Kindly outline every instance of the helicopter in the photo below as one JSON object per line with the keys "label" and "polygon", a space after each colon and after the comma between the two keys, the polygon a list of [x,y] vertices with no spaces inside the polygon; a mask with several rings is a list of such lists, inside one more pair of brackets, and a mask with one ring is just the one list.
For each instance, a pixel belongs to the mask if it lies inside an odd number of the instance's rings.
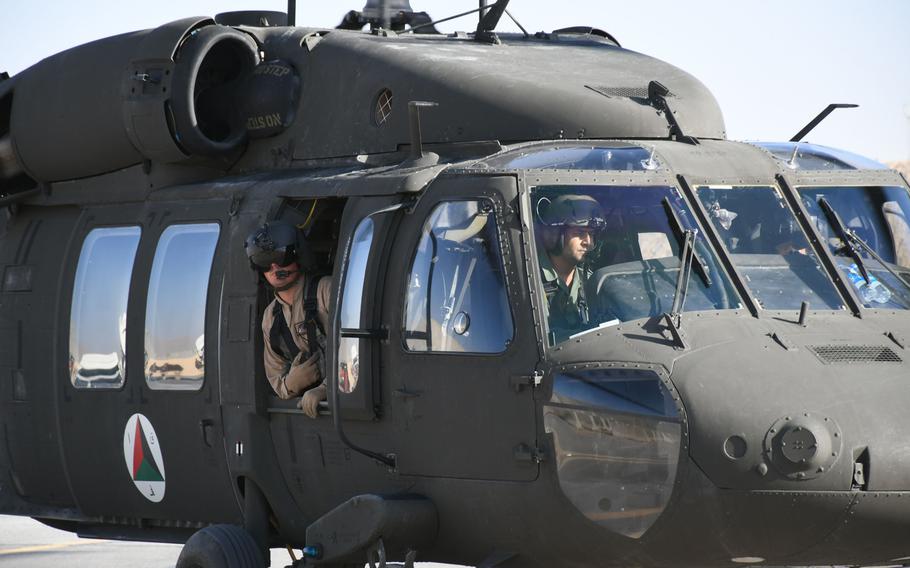
{"label": "helicopter", "polygon": [[[667,63],[623,48],[609,32],[586,26],[533,34],[497,32],[509,1],[481,2],[473,33],[439,34],[436,21],[404,0],[387,0],[346,14],[339,29],[297,27],[292,3],[286,13],[248,11],[182,19],[155,28],[106,38],[56,54],[0,82],[0,513],[28,516],[83,537],[184,543],[178,568],[265,567],[272,546],[301,550],[294,566],[412,565],[419,560],[492,567],[557,566],[906,565],[910,559],[910,453],[906,449],[905,382],[910,375],[910,190],[906,177],[867,158],[803,141],[808,132],[843,103],[831,105],[787,142],[729,141],[717,100],[697,78]],[[261,316],[272,296],[242,253],[250,231],[273,219],[294,223],[305,236],[332,285],[325,368],[329,395],[315,420],[273,394],[264,375]],[[546,266],[564,249],[570,229],[585,229],[589,244],[575,270],[579,316],[568,322],[555,317]]]}

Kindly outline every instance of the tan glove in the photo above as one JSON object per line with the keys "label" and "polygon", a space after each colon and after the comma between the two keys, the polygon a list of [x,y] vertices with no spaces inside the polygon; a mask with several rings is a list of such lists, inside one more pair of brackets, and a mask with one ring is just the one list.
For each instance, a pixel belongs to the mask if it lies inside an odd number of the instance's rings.
{"label": "tan glove", "polygon": [[301,362],[304,354],[300,354],[294,359],[285,379],[285,385],[289,393],[293,395],[297,395],[312,385],[319,383],[322,379],[318,364],[320,359],[320,355],[318,351],[307,359]]}
{"label": "tan glove", "polygon": [[326,400],[327,396],[327,389],[325,384],[323,384],[306,392],[298,402],[298,407],[303,410],[305,414],[311,418],[317,418],[318,414],[318,405],[320,401]]}

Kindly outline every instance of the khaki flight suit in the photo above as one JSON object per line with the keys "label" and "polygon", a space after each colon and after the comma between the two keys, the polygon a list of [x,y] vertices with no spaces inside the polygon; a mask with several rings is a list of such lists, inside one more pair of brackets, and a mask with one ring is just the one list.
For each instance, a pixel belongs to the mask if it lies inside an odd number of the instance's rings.
{"label": "khaki flight suit", "polygon": [[[282,399],[288,399],[303,394],[290,392],[284,382],[292,365],[303,365],[306,372],[318,375],[311,384],[318,385],[325,379],[321,375],[320,349],[314,348],[311,354],[306,334],[304,299],[309,277],[304,277],[302,285],[298,289],[292,305],[285,302],[275,293],[275,298],[267,307],[262,318],[262,329],[264,341],[264,367],[266,375],[275,393]],[[274,322],[273,311],[276,302],[280,305],[294,341],[301,352],[294,362],[289,361],[279,353],[274,351],[269,340],[272,326]],[[329,321],[329,306],[331,290],[331,277],[322,277],[318,283],[316,292],[317,308],[316,315],[324,330],[328,331]],[[304,359],[309,353],[309,358]]]}

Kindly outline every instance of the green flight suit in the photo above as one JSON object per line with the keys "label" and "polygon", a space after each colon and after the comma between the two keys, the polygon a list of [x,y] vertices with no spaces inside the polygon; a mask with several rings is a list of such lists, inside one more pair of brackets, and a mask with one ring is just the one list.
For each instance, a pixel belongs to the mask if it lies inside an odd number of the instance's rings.
{"label": "green flight suit", "polygon": [[539,263],[543,285],[547,300],[547,312],[550,331],[556,336],[556,340],[560,341],[575,333],[588,327],[589,319],[585,295],[583,288],[585,275],[582,269],[576,266],[571,285],[567,286],[558,276],[548,255],[544,253],[539,256]]}

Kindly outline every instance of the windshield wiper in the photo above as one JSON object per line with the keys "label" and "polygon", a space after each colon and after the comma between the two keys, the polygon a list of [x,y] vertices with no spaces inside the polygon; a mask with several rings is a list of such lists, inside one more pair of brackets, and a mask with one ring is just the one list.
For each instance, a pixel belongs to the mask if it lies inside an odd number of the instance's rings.
{"label": "windshield wiper", "polygon": [[694,237],[697,233],[697,230],[685,230],[674,207],[669,198],[665,197],[662,202],[671,228],[681,251],[680,258],[685,257],[682,252],[686,233],[693,232],[693,240],[691,250],[696,262],[695,268],[706,287],[710,287],[712,283],[710,276],[710,270],[707,264],[701,256],[694,249]]}
{"label": "windshield wiper", "polygon": [[693,247],[696,231],[692,229],[686,230],[681,248],[680,263],[679,271],[677,277],[676,288],[670,313],[674,318],[678,318],[682,310],[688,290],[688,285],[693,264],[694,249]]}
{"label": "windshield wiper", "polygon": [[682,239],[679,270],[677,276],[676,286],[673,300],[670,310],[663,314],[663,318],[673,338],[675,344],[685,351],[688,347],[682,329],[682,322],[681,315],[688,289],[694,256],[694,242],[696,234],[695,229],[685,230]]}
{"label": "windshield wiper", "polygon": [[681,349],[686,350],[688,347],[682,332],[682,324],[681,315],[688,290],[692,268],[697,266],[707,288],[711,285],[707,267],[695,252],[694,246],[697,234],[697,229],[684,229],[669,198],[664,198],[663,203],[670,224],[679,244],[680,256],[680,263],[674,296],[670,311],[663,314],[663,318],[675,342]]}
{"label": "windshield wiper", "polygon": [[894,270],[879,256],[875,250],[852,230],[845,225],[837,213],[825,198],[821,197],[818,202],[832,226],[845,245],[839,252],[846,252],[853,260],[867,285],[871,285],[871,277],[866,268],[859,251],[856,246],[857,244],[901,283],[910,290],[910,284],[903,277]]}
{"label": "windshield wiper", "polygon": [[855,243],[860,240],[842,221],[837,213],[825,198],[821,197],[818,201],[830,224],[837,234],[843,243],[843,247],[837,253],[845,253],[851,257],[860,273],[867,285],[872,283],[870,277],[858,249],[856,248]]}

